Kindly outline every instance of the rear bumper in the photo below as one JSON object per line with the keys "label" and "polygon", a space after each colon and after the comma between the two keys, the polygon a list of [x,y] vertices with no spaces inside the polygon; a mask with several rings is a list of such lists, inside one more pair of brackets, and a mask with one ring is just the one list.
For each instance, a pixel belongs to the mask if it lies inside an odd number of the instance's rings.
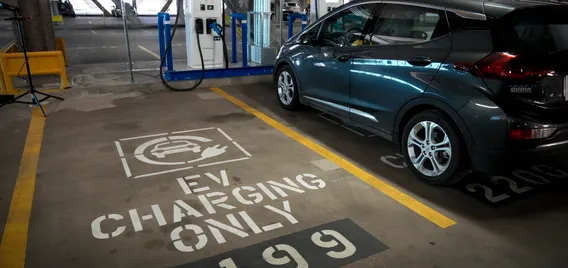
{"label": "rear bumper", "polygon": [[556,163],[561,162],[568,163],[568,140],[551,143],[543,144],[534,148],[526,149],[527,148],[519,149],[512,148],[502,151],[482,150],[478,150],[472,154],[472,164],[474,169],[478,171],[489,172],[497,172],[501,170],[506,170],[512,168],[524,166],[524,167],[537,164]]}

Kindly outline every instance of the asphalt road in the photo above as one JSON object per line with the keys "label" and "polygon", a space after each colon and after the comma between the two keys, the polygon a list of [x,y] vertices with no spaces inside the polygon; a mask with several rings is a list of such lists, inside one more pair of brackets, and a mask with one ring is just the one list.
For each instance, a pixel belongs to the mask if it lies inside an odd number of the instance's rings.
{"label": "asphalt road", "polygon": [[[128,60],[124,30],[120,28],[120,20],[115,18],[89,17],[65,18],[65,26],[57,28],[55,32],[56,37],[60,37],[65,39],[68,57],[70,65],[100,64],[115,63],[126,63]],[[153,24],[157,18],[149,17],[141,17],[141,24],[134,25],[129,31],[131,52],[133,63],[155,61],[159,60],[158,30]],[[185,27],[180,27],[176,33],[173,44],[173,50],[174,60],[183,60],[187,59]],[[10,24],[2,21],[0,25],[0,48],[16,38]],[[226,29],[226,39],[230,50],[230,28]],[[294,31],[299,33],[301,25],[297,20]],[[238,46],[240,51],[240,41]]]}
{"label": "asphalt road", "polygon": [[[70,65],[93,64],[128,62],[125,36],[123,30],[117,29],[66,29],[56,31],[56,36],[61,37],[65,39],[69,61]],[[130,44],[133,62],[154,61],[159,60],[159,52],[158,33],[156,28],[149,28],[147,29],[133,29],[129,30]],[[178,60],[182,60],[187,58],[185,46],[185,28],[179,28],[172,44],[174,59]]]}

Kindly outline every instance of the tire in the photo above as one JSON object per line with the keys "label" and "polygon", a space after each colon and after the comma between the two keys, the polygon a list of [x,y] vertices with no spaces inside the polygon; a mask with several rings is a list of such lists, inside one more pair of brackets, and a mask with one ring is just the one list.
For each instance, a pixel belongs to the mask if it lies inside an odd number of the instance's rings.
{"label": "tire", "polygon": [[292,69],[289,65],[285,65],[278,69],[276,85],[276,95],[279,102],[282,107],[288,110],[299,110],[302,106],[299,99],[299,94],[298,85],[295,74]]}
{"label": "tire", "polygon": [[[449,118],[439,111],[432,110],[419,113],[410,119],[404,128],[401,142],[401,146],[407,165],[416,176],[422,181],[429,184],[438,186],[455,184],[463,179],[471,170],[466,147],[459,134],[458,130]],[[427,129],[431,129],[430,140],[425,135]],[[412,140],[408,139],[412,134]]]}

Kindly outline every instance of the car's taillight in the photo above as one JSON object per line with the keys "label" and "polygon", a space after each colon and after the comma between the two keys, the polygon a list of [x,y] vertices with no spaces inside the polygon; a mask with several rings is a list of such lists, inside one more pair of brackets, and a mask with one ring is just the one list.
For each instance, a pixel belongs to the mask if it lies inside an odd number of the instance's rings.
{"label": "car's taillight", "polygon": [[556,128],[542,128],[538,129],[511,129],[509,133],[509,138],[512,140],[521,140],[540,139],[549,138],[556,130]]}
{"label": "car's taillight", "polygon": [[478,71],[485,77],[508,78],[515,79],[538,78],[558,75],[552,70],[528,66],[511,65],[511,61],[517,58],[518,54],[503,52],[496,52],[498,53],[493,53],[483,59],[476,64]]}
{"label": "car's taillight", "polygon": [[556,72],[550,69],[533,67],[534,66],[527,66],[516,64],[511,64],[512,61],[520,56],[518,54],[505,52],[497,52],[489,55],[478,62],[474,65],[465,63],[454,63],[454,68],[458,70],[469,72],[477,76],[488,78],[501,78],[516,79],[539,78],[553,76],[557,76]]}

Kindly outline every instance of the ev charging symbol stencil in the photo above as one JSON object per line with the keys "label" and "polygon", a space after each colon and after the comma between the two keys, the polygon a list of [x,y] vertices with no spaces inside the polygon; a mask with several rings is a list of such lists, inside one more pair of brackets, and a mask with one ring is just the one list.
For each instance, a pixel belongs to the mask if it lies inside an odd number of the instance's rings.
{"label": "ev charging symbol stencil", "polygon": [[[219,128],[210,127],[212,128],[189,130],[128,138],[122,139],[115,142],[115,144],[127,177],[141,178],[185,170],[191,169],[197,167],[209,166],[250,159],[252,155],[233,139],[224,131]],[[139,167],[141,163],[145,166],[137,169],[144,170],[145,174],[133,175],[131,167]],[[135,146],[131,154],[127,153],[129,148],[133,148]],[[145,141],[140,144],[140,140]]]}
{"label": "ev charging symbol stencil", "polygon": [[[137,147],[134,153],[135,157],[139,160],[146,163],[156,165],[180,165],[192,163],[200,161],[220,155],[226,152],[227,146],[219,148],[220,144],[207,148],[201,152],[201,146],[195,143],[189,141],[197,141],[205,143],[213,141],[210,139],[197,136],[169,136],[148,141]],[[150,154],[160,159],[166,158],[167,155],[188,152],[201,153],[201,157],[184,162],[165,162],[152,160],[145,156],[145,153],[149,147],[152,147]]]}

